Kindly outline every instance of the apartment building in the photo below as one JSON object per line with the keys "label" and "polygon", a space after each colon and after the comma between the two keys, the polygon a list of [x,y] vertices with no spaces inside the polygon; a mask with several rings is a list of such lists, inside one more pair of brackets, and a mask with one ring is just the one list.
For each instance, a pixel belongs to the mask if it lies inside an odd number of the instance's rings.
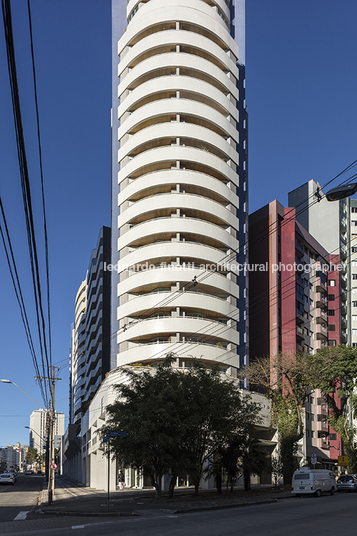
{"label": "apartment building", "polygon": [[111,260],[111,229],[104,226],[100,231],[96,247],[92,252],[86,277],[79,287],[75,301],[75,319],[72,325],[70,360],[70,424],[79,423],[90,402],[110,368],[110,341],[111,337],[110,322],[111,271],[106,269]]}
{"label": "apartment building", "polygon": [[351,293],[353,277],[351,271],[351,234],[353,227],[351,223],[352,206],[349,198],[329,203],[323,194],[320,184],[313,179],[288,193],[288,203],[290,207],[295,207],[297,221],[332,255],[338,255],[342,265],[342,270],[340,274],[340,289],[339,293],[340,301],[339,313],[341,329],[341,343],[352,345],[351,310],[353,298]]}
{"label": "apartment building", "polygon": [[[232,2],[225,0],[171,0],[144,1],[130,0],[127,4],[127,29],[120,37],[113,62],[116,74],[113,78],[113,204],[112,212],[113,275],[113,331],[118,330],[112,346],[112,368],[133,363],[151,364],[172,353],[176,356],[177,366],[187,366],[193,358],[201,358],[234,376],[240,365],[246,363],[246,278],[244,273],[230,269],[230,263],[243,260],[245,254],[247,206],[246,127],[244,68],[235,38]],[[116,37],[118,17],[113,14],[113,33]],[[239,24],[240,38],[244,32],[244,17]],[[122,7],[121,2],[114,2],[114,11]]]}
{"label": "apartment building", "polygon": [[[340,307],[341,303],[341,265],[339,255],[330,255],[304,227],[299,223],[295,208],[285,208],[276,200],[250,215],[249,221],[250,298],[249,302],[250,318],[250,358],[251,362],[257,356],[273,356],[278,354],[313,353],[320,348],[339,345],[341,341]],[[299,456],[302,461],[309,460],[312,451],[316,453],[319,461],[330,468],[337,460],[341,445],[340,438],[328,425],[327,420],[328,410],[323,401],[319,391],[314,391],[309,397],[305,410],[305,434],[299,445]]]}
{"label": "apartment building", "polygon": [[[44,453],[45,451],[48,433],[48,428],[49,424],[48,417],[48,412],[42,409],[40,409],[32,412],[30,416],[29,435],[29,446],[36,449],[39,454]],[[64,433],[65,419],[65,413],[55,413],[54,438],[54,448],[57,449],[61,446],[62,437]]]}

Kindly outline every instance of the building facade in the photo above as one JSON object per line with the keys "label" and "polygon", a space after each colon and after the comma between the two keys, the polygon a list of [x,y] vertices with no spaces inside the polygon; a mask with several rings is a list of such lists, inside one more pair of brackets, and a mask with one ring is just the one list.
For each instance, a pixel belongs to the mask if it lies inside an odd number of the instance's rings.
{"label": "building facade", "polygon": [[85,280],[81,283],[75,299],[75,318],[72,328],[70,359],[70,424],[78,423],[104,378],[106,373],[110,370],[110,341],[111,337],[110,320],[111,270],[105,270],[111,259],[111,229],[104,226],[100,231],[96,248],[93,250]]}
{"label": "building facade", "polygon": [[[330,255],[306,230],[298,221],[295,208],[285,208],[276,200],[249,216],[249,248],[250,266],[258,267],[250,272],[250,360],[253,361],[256,356],[275,356],[280,353],[293,355],[297,353],[314,353],[325,346],[338,346],[341,341],[340,307],[341,303],[341,264],[339,255]],[[312,452],[316,453],[320,462],[329,468],[337,462],[337,457],[341,452],[341,439],[329,425],[327,421],[328,410],[319,391],[314,391],[308,398],[305,408],[305,433],[299,444],[299,457],[302,462],[309,461]]]}
{"label": "building facade", "polygon": [[[238,367],[246,362],[246,280],[244,272],[231,269],[231,264],[245,259],[247,205],[246,128],[244,66],[235,40],[232,4],[226,0],[174,0],[170,2],[159,0],[142,1],[130,0],[127,4],[127,29],[118,42],[113,81],[113,216],[112,223],[113,265],[113,330],[118,334],[112,345],[112,368],[137,362],[148,364],[164,358],[169,353],[176,356],[178,366],[186,366],[194,358],[204,359],[208,363],[218,363],[223,370],[234,376]],[[239,24],[241,33],[245,25]]]}
{"label": "building facade", "polygon": [[[35,448],[39,454],[43,454],[45,451],[48,433],[48,413],[44,410],[40,409],[32,412],[30,416],[29,445],[31,448]],[[62,437],[64,433],[65,419],[65,413],[55,413],[54,438],[54,445],[55,449],[60,448]]]}
{"label": "building facade", "polygon": [[356,348],[357,346],[357,199],[350,199],[349,204],[349,216],[350,238],[350,249],[349,247],[350,254],[349,258],[350,262],[349,282],[350,294],[348,297],[348,302],[350,302],[351,320],[350,324],[351,328],[350,344]]}
{"label": "building facade", "polygon": [[3,448],[0,448],[0,471],[1,473],[9,471],[18,471],[22,470],[25,466],[25,460],[28,447],[22,446],[18,441],[15,445],[9,445]]}
{"label": "building facade", "polygon": [[[351,218],[352,212],[352,201],[348,198],[334,202],[328,202],[321,189],[321,185],[314,180],[310,180],[288,194],[288,206],[296,208],[296,218],[309,233],[332,255],[338,255],[343,269],[340,273],[340,287],[339,297],[340,301],[339,318],[341,329],[341,343],[352,345],[352,308],[353,294],[351,293],[353,277],[351,272],[352,234],[355,226],[352,220],[357,218]],[[355,310],[357,315],[357,293]],[[357,330],[356,332],[355,342],[357,342]]]}

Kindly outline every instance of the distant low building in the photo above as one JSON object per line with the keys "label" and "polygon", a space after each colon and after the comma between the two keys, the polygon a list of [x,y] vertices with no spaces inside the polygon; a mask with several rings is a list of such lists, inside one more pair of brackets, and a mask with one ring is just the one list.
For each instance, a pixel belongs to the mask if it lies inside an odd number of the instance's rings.
{"label": "distant low building", "polygon": [[25,459],[28,447],[26,447],[17,442],[16,445],[9,445],[4,448],[0,448],[0,472],[3,472],[12,470],[16,471],[24,469]]}

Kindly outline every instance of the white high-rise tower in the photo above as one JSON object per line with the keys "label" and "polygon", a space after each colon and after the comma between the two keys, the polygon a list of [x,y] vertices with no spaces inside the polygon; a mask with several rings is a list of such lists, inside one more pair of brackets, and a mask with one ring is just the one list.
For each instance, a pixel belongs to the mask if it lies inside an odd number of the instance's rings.
{"label": "white high-rise tower", "polygon": [[[113,206],[112,235],[114,271],[112,275],[113,330],[118,332],[112,347],[112,367],[135,363],[152,364],[170,352],[176,357],[178,366],[189,366],[194,357],[218,365],[233,374],[246,358],[246,289],[244,272],[236,268],[245,261],[247,199],[244,67],[234,35],[233,6],[229,0],[128,0],[127,5],[127,27],[117,43],[117,61],[113,66],[113,146]],[[120,21],[119,14],[124,2],[113,0],[113,43],[119,33]],[[244,42],[244,1],[239,1],[235,11],[243,16],[236,25],[240,40]]]}

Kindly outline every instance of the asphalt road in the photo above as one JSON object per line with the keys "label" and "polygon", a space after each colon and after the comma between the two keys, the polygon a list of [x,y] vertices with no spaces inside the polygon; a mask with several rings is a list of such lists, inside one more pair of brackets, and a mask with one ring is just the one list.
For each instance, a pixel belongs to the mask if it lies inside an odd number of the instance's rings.
{"label": "asphalt road", "polygon": [[107,520],[100,519],[57,517],[49,518],[45,516],[38,520],[27,520],[0,524],[0,534],[14,535],[19,534],[30,536],[66,536],[73,533],[77,536],[112,536],[122,534],[129,536],[146,536],[152,534],[159,536],[280,536],[355,536],[357,532],[357,493],[346,493],[323,497],[291,498],[280,500],[275,503],[237,508],[200,512],[188,514],[167,515],[152,517],[124,517]]}
{"label": "asphalt road", "polygon": [[[18,474],[17,482],[13,485],[7,484],[0,484],[0,523],[8,521],[13,521],[17,516],[24,517],[25,514],[20,515],[20,512],[29,512],[36,503],[37,496],[41,488],[44,477],[39,475],[28,475]],[[0,526],[0,535],[1,533],[1,524]]]}

